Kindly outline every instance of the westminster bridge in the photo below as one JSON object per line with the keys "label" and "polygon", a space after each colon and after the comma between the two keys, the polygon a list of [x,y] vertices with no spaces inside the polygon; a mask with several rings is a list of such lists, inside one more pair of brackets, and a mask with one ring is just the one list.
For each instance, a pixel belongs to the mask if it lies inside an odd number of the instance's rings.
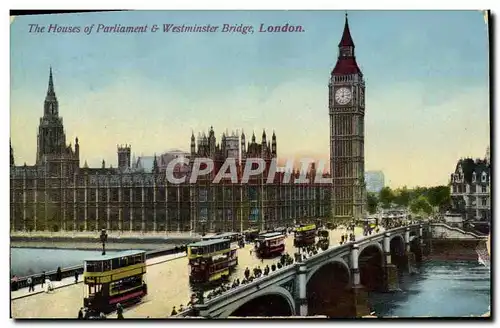
{"label": "westminster bridge", "polygon": [[[180,316],[220,317],[266,315],[272,316],[289,315],[324,315],[335,316],[362,315],[367,313],[366,292],[370,290],[398,290],[397,272],[402,270],[407,271],[413,270],[422,257],[443,240],[454,240],[459,239],[477,244],[482,237],[440,224],[423,224],[396,228],[365,237],[357,230],[356,241],[338,246],[338,240],[343,231],[332,231],[330,235],[332,247],[306,259],[284,267],[250,283],[233,288],[218,296],[210,299],[205,298],[203,304],[197,304],[192,308],[179,314]],[[146,277],[149,288],[148,296],[139,304],[124,311],[125,318],[164,318],[169,316],[173,306],[187,303],[192,292],[189,286],[189,273],[187,257],[180,254],[176,256],[158,256],[147,260],[148,270]],[[11,292],[11,314],[13,318],[74,318],[82,305],[83,283],[74,284],[73,276],[69,274],[68,283],[49,293],[40,292],[39,285],[33,294],[22,291]],[[250,268],[260,265],[272,265],[276,260],[266,260],[262,263],[250,251],[252,244],[238,250],[239,262],[234,278],[242,278],[246,265]],[[287,237],[285,250],[294,252],[293,237]],[[265,304],[265,309],[261,308],[260,304]]]}
{"label": "westminster bridge", "polygon": [[427,223],[400,227],[374,235],[364,237],[340,246],[334,247],[308,258],[299,261],[280,270],[233,289],[215,298],[203,301],[177,316],[199,316],[207,318],[247,317],[262,316],[319,316],[340,317],[357,317],[369,315],[371,310],[368,304],[368,291],[382,291],[389,292],[398,291],[398,272],[418,273],[417,267],[423,256],[431,252],[434,244],[451,244],[474,249],[478,242],[487,239],[485,237],[440,223],[436,224]]}

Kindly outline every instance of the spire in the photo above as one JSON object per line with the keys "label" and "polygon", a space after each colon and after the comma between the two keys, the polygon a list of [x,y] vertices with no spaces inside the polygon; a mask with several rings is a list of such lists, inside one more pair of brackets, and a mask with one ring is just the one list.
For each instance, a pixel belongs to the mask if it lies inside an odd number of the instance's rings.
{"label": "spire", "polygon": [[49,72],[49,80],[48,85],[47,96],[52,95],[50,96],[54,95],[55,96],[54,86],[53,81],[52,69],[50,65]]}
{"label": "spire", "polygon": [[354,43],[352,39],[349,27],[348,20],[348,15],[346,11],[345,16],[345,22],[343,34],[341,40],[339,44],[339,47],[354,47]]}
{"label": "spire", "polygon": [[336,64],[332,72],[332,75],[347,75],[358,74],[362,75],[361,71],[358,66],[355,57],[354,47],[355,48],[353,40],[351,36],[348,20],[347,13],[346,13],[344,29],[341,39],[339,43],[338,59]]}
{"label": "spire", "polygon": [[159,173],[159,169],[157,159],[156,152],[154,155],[153,164],[152,173],[156,173],[155,174]]}
{"label": "spire", "polygon": [[52,68],[50,66],[49,71],[49,77],[47,93],[46,95],[44,107],[44,116],[58,116],[58,103],[56,95],[54,89],[53,76],[52,72]]}

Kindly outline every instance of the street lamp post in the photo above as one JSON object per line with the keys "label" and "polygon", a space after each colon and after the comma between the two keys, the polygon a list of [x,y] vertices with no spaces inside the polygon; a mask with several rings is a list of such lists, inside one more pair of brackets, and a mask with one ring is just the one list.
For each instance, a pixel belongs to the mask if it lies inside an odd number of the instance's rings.
{"label": "street lamp post", "polygon": [[100,236],[100,240],[102,244],[103,249],[102,251],[102,255],[106,255],[105,245],[107,241],[108,236],[106,230],[107,229],[102,229],[101,232]]}

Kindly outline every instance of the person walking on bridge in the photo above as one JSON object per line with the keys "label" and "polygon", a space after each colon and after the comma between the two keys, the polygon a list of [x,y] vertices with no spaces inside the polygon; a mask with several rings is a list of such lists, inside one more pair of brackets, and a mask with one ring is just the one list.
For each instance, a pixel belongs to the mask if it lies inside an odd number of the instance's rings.
{"label": "person walking on bridge", "polygon": [[44,270],[41,276],[41,286],[43,289],[44,285],[46,279],[46,275]]}
{"label": "person walking on bridge", "polygon": [[28,292],[32,292],[33,291],[34,293],[34,283],[32,277],[28,277],[27,282],[29,288]]}
{"label": "person walking on bridge", "polygon": [[75,280],[75,284],[79,283],[78,282],[78,275],[79,277],[78,271],[75,270],[74,276]]}

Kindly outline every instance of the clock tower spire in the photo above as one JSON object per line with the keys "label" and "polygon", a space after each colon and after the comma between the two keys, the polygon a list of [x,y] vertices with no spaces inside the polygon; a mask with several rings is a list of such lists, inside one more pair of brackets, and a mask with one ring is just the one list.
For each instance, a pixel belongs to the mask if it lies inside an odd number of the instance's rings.
{"label": "clock tower spire", "polygon": [[364,122],[365,102],[364,98],[365,84],[363,75],[356,61],[355,54],[355,46],[351,35],[348,18],[346,13],[343,33],[338,46],[338,56],[336,64],[331,72],[329,84],[330,147],[330,168],[332,179],[332,214],[333,220],[349,220],[362,218],[365,212],[366,196],[364,177]]}

